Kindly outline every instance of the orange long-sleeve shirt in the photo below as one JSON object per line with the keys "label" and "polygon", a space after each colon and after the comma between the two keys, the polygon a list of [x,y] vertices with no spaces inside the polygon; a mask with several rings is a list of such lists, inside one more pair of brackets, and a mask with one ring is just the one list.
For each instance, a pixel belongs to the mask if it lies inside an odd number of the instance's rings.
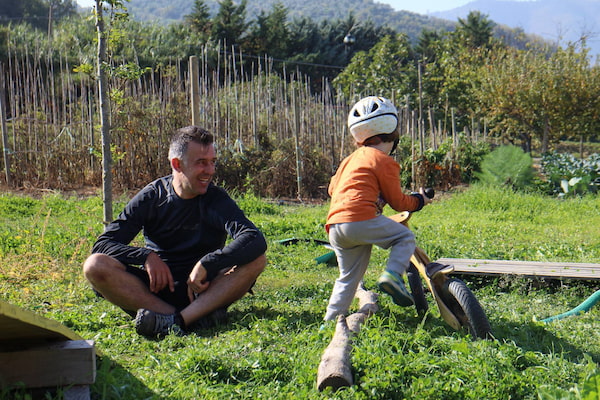
{"label": "orange long-sleeve shirt", "polygon": [[423,206],[419,197],[404,194],[401,187],[400,174],[400,166],[392,157],[373,147],[362,146],[342,161],[336,173],[331,179],[328,190],[331,199],[329,211],[326,222],[327,226],[337,223],[362,221],[374,218],[378,215],[377,201],[380,195],[395,211],[417,211]]}

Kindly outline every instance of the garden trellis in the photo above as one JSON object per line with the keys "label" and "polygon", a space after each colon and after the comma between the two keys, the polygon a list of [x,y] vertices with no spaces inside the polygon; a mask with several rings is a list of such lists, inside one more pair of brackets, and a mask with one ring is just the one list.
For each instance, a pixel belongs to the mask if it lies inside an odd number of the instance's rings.
{"label": "garden trellis", "polygon": [[[297,187],[293,189],[299,197],[314,195],[316,189],[302,186],[307,182],[303,169],[306,165],[305,154],[310,151],[316,151],[327,160],[327,174],[332,174],[340,160],[352,151],[353,144],[345,127],[348,108],[362,93],[351,99],[342,98],[329,81],[313,82],[290,65],[277,72],[273,60],[267,57],[252,59],[251,64],[239,53],[203,47],[198,55],[196,122],[215,134],[218,148],[241,153],[268,143],[277,148],[281,143],[292,142],[296,153],[288,155],[294,160]],[[3,150],[9,157],[10,179],[14,186],[65,189],[101,185],[99,116],[95,76],[66,58],[54,62],[48,57],[19,56],[9,53],[8,62],[1,67],[5,82],[7,139]],[[153,179],[169,173],[169,165],[166,161],[168,141],[173,130],[192,123],[192,92],[189,60],[173,60],[170,64],[157,66],[150,71],[139,70],[139,74],[126,74],[128,63],[112,64],[109,79],[111,98],[111,126],[113,165],[113,180],[116,187],[134,189]],[[430,129],[430,135],[426,134],[424,120],[406,107],[399,107],[402,134],[413,138],[415,155],[422,153],[428,143],[439,143],[443,138],[440,129]]]}

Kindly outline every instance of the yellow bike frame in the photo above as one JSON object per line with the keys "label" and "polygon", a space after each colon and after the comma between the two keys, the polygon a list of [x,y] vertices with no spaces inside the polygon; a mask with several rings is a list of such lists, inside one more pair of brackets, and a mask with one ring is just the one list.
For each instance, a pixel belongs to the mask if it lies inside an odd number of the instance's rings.
{"label": "yellow bike frame", "polygon": [[[432,276],[427,272],[427,265],[431,262],[425,252],[417,246],[410,260],[412,264],[416,267],[421,277],[426,283],[437,305],[443,320],[456,330],[461,329],[461,324],[455,315],[442,300],[440,293],[444,284],[448,279],[447,275],[454,271],[454,266],[448,266]],[[389,217],[389,218],[408,227],[408,220],[410,217],[410,213],[406,211]]]}

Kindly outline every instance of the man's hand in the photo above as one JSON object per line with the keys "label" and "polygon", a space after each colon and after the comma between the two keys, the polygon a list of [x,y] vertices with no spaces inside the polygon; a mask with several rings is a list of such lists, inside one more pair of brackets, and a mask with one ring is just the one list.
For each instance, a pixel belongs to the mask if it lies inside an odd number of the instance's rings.
{"label": "man's hand", "polygon": [[202,266],[201,262],[197,262],[189,276],[187,283],[188,285],[188,296],[191,303],[198,294],[208,289],[210,282],[206,281],[207,275],[206,269]]}
{"label": "man's hand", "polygon": [[174,290],[174,281],[170,269],[162,259],[155,253],[151,252],[144,263],[144,267],[150,278],[150,292],[157,293],[167,286],[172,293]]}

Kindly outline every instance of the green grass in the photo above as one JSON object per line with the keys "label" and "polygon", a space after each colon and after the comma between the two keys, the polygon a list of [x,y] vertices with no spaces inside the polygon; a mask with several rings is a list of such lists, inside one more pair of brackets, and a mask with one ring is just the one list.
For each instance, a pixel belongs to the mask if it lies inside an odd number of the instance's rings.
{"label": "green grass", "polygon": [[[81,275],[81,265],[101,229],[102,204],[100,198],[78,199],[54,195],[37,199],[7,195],[0,196],[0,292],[3,300],[64,323],[85,338],[94,340],[98,354],[97,382],[90,387],[95,399],[544,399],[583,399],[598,388],[600,353],[600,305],[582,315],[545,324],[535,321],[570,310],[599,288],[597,282],[564,281],[545,282],[514,278],[464,278],[488,314],[496,340],[476,341],[444,324],[434,306],[423,320],[412,309],[396,307],[386,295],[379,298],[380,311],[368,319],[354,342],[352,358],[355,386],[336,392],[319,393],[316,387],[316,373],[320,358],[335,329],[330,322],[321,330],[322,318],[338,268],[316,263],[313,259],[329,251],[310,240],[287,246],[277,242],[290,237],[327,239],[323,227],[328,206],[286,205],[265,202],[251,196],[240,199],[240,204],[266,235],[270,243],[268,268],[257,282],[254,296],[247,296],[231,307],[231,323],[183,337],[168,337],[158,342],[138,336],[127,316],[111,304],[95,297]],[[410,222],[419,243],[432,257],[457,257],[600,263],[600,197],[588,197],[563,200],[474,186],[465,192],[439,196],[435,203],[414,215]],[[376,248],[364,283],[372,290],[386,260],[387,252]],[[3,389],[0,398],[28,398],[20,389],[9,394]]]}

